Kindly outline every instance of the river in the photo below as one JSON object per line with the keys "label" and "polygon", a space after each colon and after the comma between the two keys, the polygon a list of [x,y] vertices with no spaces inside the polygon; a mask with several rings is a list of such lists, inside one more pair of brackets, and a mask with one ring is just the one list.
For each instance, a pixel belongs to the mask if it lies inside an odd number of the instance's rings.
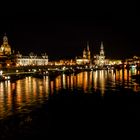
{"label": "river", "polygon": [[[84,126],[88,127],[88,125],[93,123],[91,116],[95,119],[101,119],[105,118],[103,114],[109,113],[113,109],[109,106],[114,106],[113,110],[118,109],[120,114],[126,112],[127,107],[127,112],[122,116],[128,115],[128,111],[132,117],[133,112],[138,118],[138,110],[140,106],[139,99],[140,88],[140,84],[130,77],[136,74],[140,74],[140,71],[133,69],[128,70],[115,70],[117,71],[109,70],[86,71],[75,75],[74,74],[68,75],[62,74],[52,81],[46,76],[42,79],[31,77],[27,77],[23,79],[12,82],[8,81],[0,82],[0,121],[3,122],[6,120],[15,116],[19,116],[20,120],[18,125],[18,129],[24,122],[33,122],[33,115],[28,115],[35,111],[35,116],[38,116],[40,109],[47,112],[48,116],[47,121],[49,130],[58,131],[60,126],[62,126],[62,130],[64,130],[73,124],[75,124],[74,128],[75,126],[78,130],[81,126],[80,120],[84,118],[87,119],[89,115],[89,120],[83,121]],[[74,123],[70,123],[66,122],[71,118]],[[3,123],[1,123],[1,128],[2,130],[2,125],[6,125]],[[101,115],[96,116],[98,112]],[[102,109],[102,113],[98,111]],[[100,126],[102,121],[99,122]],[[107,119],[108,116],[105,115]],[[42,109],[46,109],[45,111]],[[80,118],[78,121],[78,117]],[[24,132],[18,132],[23,133]]]}

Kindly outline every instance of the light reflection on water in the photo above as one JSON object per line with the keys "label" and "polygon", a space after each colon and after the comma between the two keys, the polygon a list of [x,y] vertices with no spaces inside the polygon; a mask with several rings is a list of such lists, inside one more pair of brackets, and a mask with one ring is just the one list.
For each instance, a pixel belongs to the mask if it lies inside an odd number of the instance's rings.
{"label": "light reflection on water", "polygon": [[0,119],[18,112],[22,113],[26,112],[31,111],[32,107],[28,108],[29,106],[36,107],[40,104],[41,104],[47,100],[48,100],[48,96],[54,93],[54,92],[58,92],[62,89],[69,89],[73,91],[75,89],[81,89],[86,93],[92,93],[98,91],[100,91],[102,95],[104,95],[106,90],[119,90],[120,87],[130,89],[136,92],[140,91],[140,85],[137,83],[132,79],[131,80],[131,75],[138,74],[140,74],[139,71],[133,70],[128,70],[130,71],[124,70],[116,70],[115,72],[112,70],[100,70],[98,71],[82,72],[76,75],[72,74],[71,75],[67,75],[63,74],[59,76],[53,81],[49,81],[49,77],[43,77],[45,78],[41,79],[31,77],[27,77],[24,79],[15,81],[14,83],[9,81],[1,82],[0,83]]}
{"label": "light reflection on water", "polygon": [[27,107],[30,106],[36,106],[44,101],[48,98],[49,88],[49,86],[48,77],[42,80],[43,79],[38,79],[30,77],[26,77],[25,79],[19,80],[13,83],[9,81],[1,82],[0,83],[0,119],[18,112],[27,112],[31,110]]}

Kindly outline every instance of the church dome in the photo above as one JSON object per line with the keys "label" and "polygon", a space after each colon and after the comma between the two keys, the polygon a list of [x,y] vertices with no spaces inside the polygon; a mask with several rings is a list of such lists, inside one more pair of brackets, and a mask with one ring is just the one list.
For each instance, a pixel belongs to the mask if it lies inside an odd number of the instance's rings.
{"label": "church dome", "polygon": [[7,38],[6,33],[3,38],[3,44],[1,46],[2,50],[5,55],[7,55],[11,54],[11,47],[8,43],[8,36]]}

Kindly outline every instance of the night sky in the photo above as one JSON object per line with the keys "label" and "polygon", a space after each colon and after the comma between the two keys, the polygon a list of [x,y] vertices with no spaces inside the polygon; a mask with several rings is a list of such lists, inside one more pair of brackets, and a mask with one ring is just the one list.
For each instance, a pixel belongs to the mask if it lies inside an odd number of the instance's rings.
{"label": "night sky", "polygon": [[45,52],[49,55],[49,60],[57,59],[66,58],[70,59],[82,55],[82,51],[86,46],[87,41],[89,41],[90,48],[92,55],[99,53],[100,46],[100,42],[103,41],[104,45],[106,58],[122,58],[131,57],[134,55],[140,55],[140,42],[139,44],[140,30],[139,17],[137,9],[135,7],[131,8],[122,6],[121,8],[117,7],[114,11],[114,6],[110,9],[99,6],[98,5],[98,9],[95,5],[93,8],[94,10],[89,11],[90,14],[88,14],[83,11],[79,14],[75,12],[67,14],[64,11],[63,14],[49,14],[43,11],[30,11],[10,12],[5,14],[1,13],[0,18],[1,19],[0,26],[0,45],[2,42],[2,35],[6,32],[9,39],[9,43],[14,50],[26,55],[31,52],[37,53],[38,55]]}

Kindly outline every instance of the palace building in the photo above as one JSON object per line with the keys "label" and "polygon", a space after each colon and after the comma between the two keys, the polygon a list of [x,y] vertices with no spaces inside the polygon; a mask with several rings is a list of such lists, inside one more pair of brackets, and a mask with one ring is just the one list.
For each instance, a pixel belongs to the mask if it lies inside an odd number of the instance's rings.
{"label": "palace building", "polygon": [[32,52],[28,55],[30,56],[24,56],[18,52],[16,59],[16,65],[19,66],[41,66],[48,65],[48,55],[45,53],[40,56],[38,56]]}

